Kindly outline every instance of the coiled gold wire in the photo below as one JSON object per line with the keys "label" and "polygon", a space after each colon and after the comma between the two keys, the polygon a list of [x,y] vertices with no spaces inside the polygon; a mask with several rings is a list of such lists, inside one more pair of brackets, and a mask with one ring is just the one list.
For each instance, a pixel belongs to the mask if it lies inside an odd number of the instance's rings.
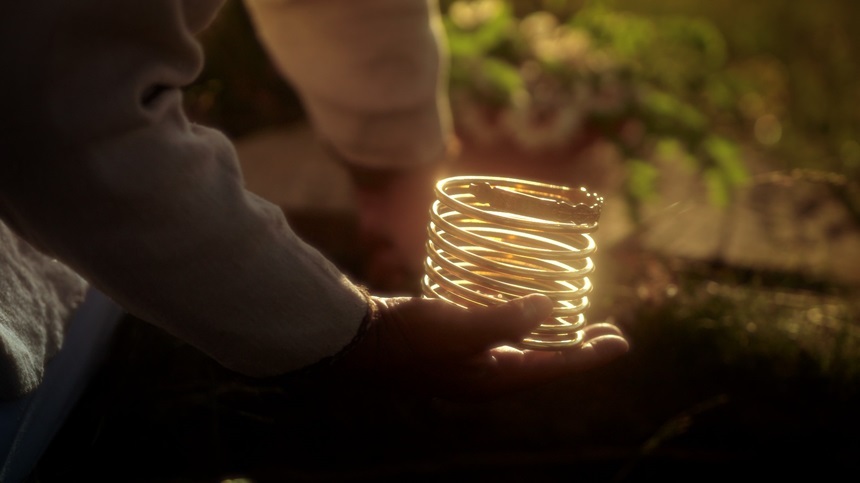
{"label": "coiled gold wire", "polygon": [[597,247],[590,234],[596,231],[603,199],[583,188],[575,189],[533,181],[489,176],[458,176],[440,180],[435,187],[436,199],[431,208],[422,289],[424,296],[439,298],[464,307],[493,305],[533,293],[543,293],[555,301],[552,316],[521,342],[523,348],[552,350],[581,344],[592,285],[588,277],[595,269],[591,257]]}

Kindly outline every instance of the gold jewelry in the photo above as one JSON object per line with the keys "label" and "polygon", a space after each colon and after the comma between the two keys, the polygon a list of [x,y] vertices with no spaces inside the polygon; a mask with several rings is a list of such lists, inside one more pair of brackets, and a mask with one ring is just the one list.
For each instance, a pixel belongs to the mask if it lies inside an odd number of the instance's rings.
{"label": "gold jewelry", "polygon": [[595,269],[590,257],[597,247],[590,234],[596,231],[604,199],[582,188],[578,189],[532,181],[490,176],[458,176],[440,180],[435,187],[436,199],[431,208],[424,276],[422,282],[423,296],[439,298],[464,307],[493,305],[533,293],[544,293],[554,301],[553,318],[545,322],[520,343],[523,348],[552,350],[581,345],[586,321],[583,312],[588,308],[592,285],[588,277]]}

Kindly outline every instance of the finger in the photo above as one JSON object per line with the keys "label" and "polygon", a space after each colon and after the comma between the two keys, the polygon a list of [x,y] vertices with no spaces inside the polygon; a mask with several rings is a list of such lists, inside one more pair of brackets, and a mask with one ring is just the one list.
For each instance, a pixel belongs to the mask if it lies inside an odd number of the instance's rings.
{"label": "finger", "polygon": [[532,294],[506,303],[494,306],[474,308],[463,311],[460,320],[451,320],[451,331],[456,333],[457,344],[451,346],[454,355],[467,356],[485,351],[501,345],[519,342],[551,315],[553,304],[552,300],[543,295]]}
{"label": "finger", "polygon": [[527,350],[523,351],[508,347],[496,348],[492,352],[496,360],[493,374],[481,381],[482,390],[491,394],[498,394],[518,390],[522,388],[551,381],[563,376],[588,370],[605,364],[619,357],[630,349],[626,338],[613,334],[597,336],[587,341],[575,349],[559,351],[537,351]]}
{"label": "finger", "polygon": [[582,345],[575,349],[551,352],[543,351],[526,351],[521,365],[511,372],[511,381],[522,381],[526,383],[533,381],[547,380],[573,373],[588,370],[607,363],[626,353],[629,349],[628,341],[624,337],[613,335],[603,335],[586,340]]}
{"label": "finger", "polygon": [[586,340],[604,335],[612,335],[623,336],[622,331],[616,326],[610,323],[604,323],[596,323],[587,325],[583,330],[585,339]]}

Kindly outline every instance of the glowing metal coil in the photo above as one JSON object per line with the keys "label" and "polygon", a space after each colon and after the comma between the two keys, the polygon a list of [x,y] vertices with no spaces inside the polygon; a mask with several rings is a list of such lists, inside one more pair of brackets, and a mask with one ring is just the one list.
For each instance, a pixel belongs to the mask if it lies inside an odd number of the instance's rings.
{"label": "glowing metal coil", "polygon": [[543,293],[554,301],[553,318],[545,322],[520,343],[525,349],[554,349],[579,345],[583,338],[584,316],[592,286],[588,276],[594,269],[591,257],[597,247],[590,234],[596,230],[604,199],[582,188],[576,189],[532,181],[486,176],[458,176],[439,181],[436,186],[436,199],[431,208],[424,276],[422,286],[424,296],[440,298],[461,306],[488,306],[532,293]]}

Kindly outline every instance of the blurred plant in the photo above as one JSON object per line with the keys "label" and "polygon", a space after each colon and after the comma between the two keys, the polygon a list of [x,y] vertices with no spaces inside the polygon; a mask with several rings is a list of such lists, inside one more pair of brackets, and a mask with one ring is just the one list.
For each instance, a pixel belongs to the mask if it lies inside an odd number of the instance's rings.
{"label": "blurred plant", "polygon": [[[749,180],[748,170],[740,154],[735,128],[745,120],[744,108],[766,109],[769,96],[780,95],[778,88],[767,92],[761,81],[766,75],[751,76],[748,70],[729,65],[726,43],[719,29],[704,19],[685,16],[648,16],[619,11],[595,1],[572,10],[570,2],[504,2],[500,0],[458,0],[446,3],[444,19],[451,58],[450,87],[456,127],[464,141],[484,146],[506,141],[527,152],[576,150],[599,138],[612,143],[626,161],[627,194],[633,204],[655,198],[659,171],[652,161],[658,156],[671,157],[698,168],[713,204],[727,206],[735,189]],[[772,116],[756,124],[756,133],[767,140],[779,140],[779,120]]]}

